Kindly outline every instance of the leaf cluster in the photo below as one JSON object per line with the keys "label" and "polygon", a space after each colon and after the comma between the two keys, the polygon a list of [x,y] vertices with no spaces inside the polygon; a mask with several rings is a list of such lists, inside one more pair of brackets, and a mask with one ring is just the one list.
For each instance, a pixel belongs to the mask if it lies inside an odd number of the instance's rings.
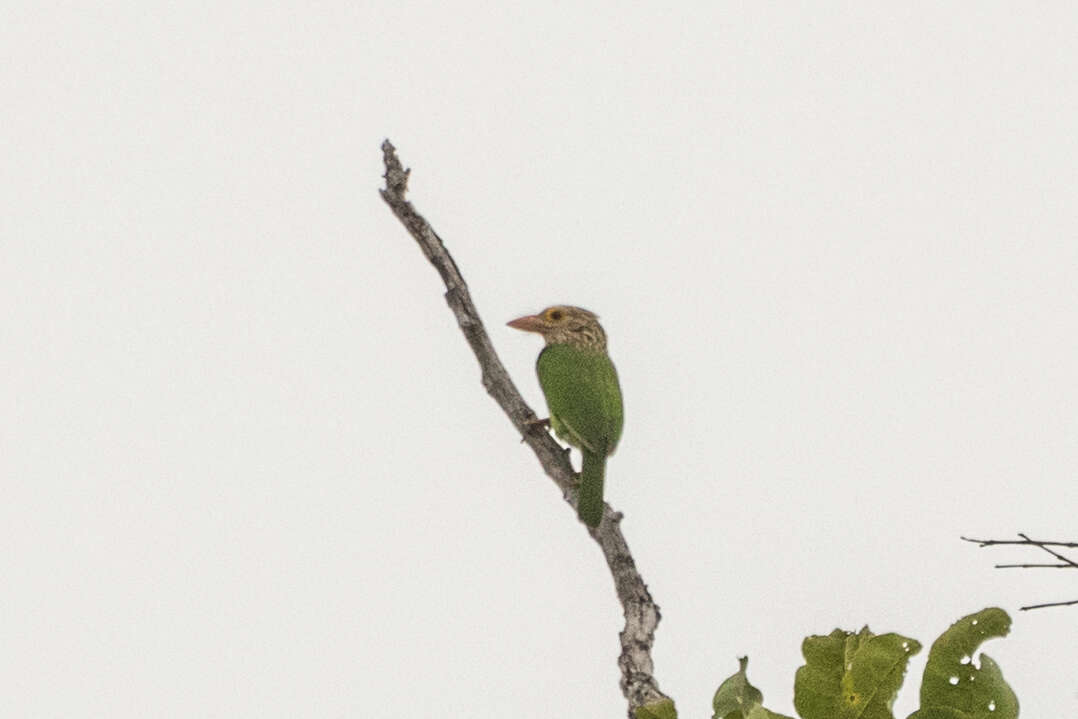
{"label": "leaf cluster", "polygon": [[[915,640],[895,633],[875,635],[866,627],[857,633],[838,629],[825,636],[808,636],[801,645],[805,663],[796,671],[794,683],[794,706],[801,719],[894,719],[892,709],[910,660],[923,646]],[[920,693],[921,707],[906,719],[1018,719],[1018,700],[1002,675],[999,666],[988,656],[980,653],[978,665],[973,655],[985,640],[1006,635],[1012,622],[1006,612],[998,608],[988,608],[956,621],[933,643],[923,675]],[[764,708],[762,692],[747,679],[747,657],[742,657],[738,672],[723,681],[713,697],[713,719],[793,719]],[[677,719],[672,700],[637,708],[636,719]]]}

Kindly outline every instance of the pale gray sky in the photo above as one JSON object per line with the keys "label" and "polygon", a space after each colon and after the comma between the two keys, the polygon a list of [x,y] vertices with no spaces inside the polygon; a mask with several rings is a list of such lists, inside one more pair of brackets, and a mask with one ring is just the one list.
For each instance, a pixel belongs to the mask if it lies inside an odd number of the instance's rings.
{"label": "pale gray sky", "polygon": [[443,301],[440,280],[378,197],[381,139],[390,136],[413,171],[411,196],[453,251],[504,361],[537,412],[544,412],[532,365],[541,343],[503,323],[557,301],[583,305],[601,314],[626,396],[626,432],[608,467],[608,495],[663,615],[654,651],[658,681],[686,716],[710,716],[710,695],[743,653],[769,707],[789,714],[802,637],[839,628],[902,632],[923,642],[895,709],[900,717],[914,710],[928,644],[960,615],[998,604],[1016,619],[1011,636],[985,645],[1019,696],[1026,718],[1078,715],[1076,610],[1016,611],[1023,603],[1078,598],[1078,581],[1067,573],[993,571],[992,563],[1046,556],[974,549],[959,534],[1076,539],[1078,495],[1078,209],[1078,12],[1070,3],[543,3],[347,3],[318,4],[18,4],[3,11],[0,291],[3,305],[0,426],[0,715],[14,717],[357,716],[375,710],[385,716],[624,716],[616,663],[621,615],[600,553],[479,383],[478,369]]}

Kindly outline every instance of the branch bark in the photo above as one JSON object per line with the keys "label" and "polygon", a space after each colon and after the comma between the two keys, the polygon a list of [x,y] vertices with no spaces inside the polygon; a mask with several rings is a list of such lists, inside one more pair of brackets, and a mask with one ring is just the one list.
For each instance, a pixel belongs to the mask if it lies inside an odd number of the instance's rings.
{"label": "branch bark", "polygon": [[[576,479],[568,458],[568,450],[561,447],[544,428],[534,423],[536,415],[522,398],[494,350],[459,269],[439,236],[405,197],[410,170],[403,168],[391,143],[387,139],[382,145],[386,185],[379,193],[418,244],[426,257],[439,273],[447,289],[445,298],[481,368],[483,386],[499,405],[536,455],[544,471],[560,488],[566,501],[575,509],[577,498]],[[621,514],[604,505],[603,518],[599,526],[588,531],[601,548],[613,578],[617,596],[625,615],[625,629],[619,634],[622,650],[618,660],[621,675],[620,686],[628,702],[630,718],[636,708],[669,698],[661,692],[653,675],[653,663],[650,653],[660,613],[637,569],[620,527]]]}

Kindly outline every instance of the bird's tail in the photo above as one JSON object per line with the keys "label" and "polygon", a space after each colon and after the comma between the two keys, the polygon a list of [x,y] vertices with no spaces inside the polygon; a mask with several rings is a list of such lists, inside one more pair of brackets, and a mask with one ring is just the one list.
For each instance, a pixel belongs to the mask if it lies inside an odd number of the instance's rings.
{"label": "bird's tail", "polygon": [[606,453],[595,453],[588,451],[582,451],[582,457],[581,482],[578,500],[578,517],[590,527],[596,527],[600,523],[603,509],[603,496]]}

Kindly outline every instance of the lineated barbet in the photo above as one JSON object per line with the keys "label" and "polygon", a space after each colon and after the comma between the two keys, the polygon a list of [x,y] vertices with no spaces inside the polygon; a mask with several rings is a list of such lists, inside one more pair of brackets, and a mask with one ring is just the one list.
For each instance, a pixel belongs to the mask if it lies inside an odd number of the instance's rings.
{"label": "lineated barbet", "polygon": [[558,305],[550,307],[535,315],[521,317],[508,323],[509,327],[541,334],[546,344],[536,362],[538,378],[549,408],[551,426],[559,437],[582,451],[578,506],[578,517],[590,527],[596,527],[601,520],[603,508],[603,489],[606,458],[613,453],[621,434],[623,422],[622,397],[615,368],[607,353],[606,335],[594,313],[575,306]]}

